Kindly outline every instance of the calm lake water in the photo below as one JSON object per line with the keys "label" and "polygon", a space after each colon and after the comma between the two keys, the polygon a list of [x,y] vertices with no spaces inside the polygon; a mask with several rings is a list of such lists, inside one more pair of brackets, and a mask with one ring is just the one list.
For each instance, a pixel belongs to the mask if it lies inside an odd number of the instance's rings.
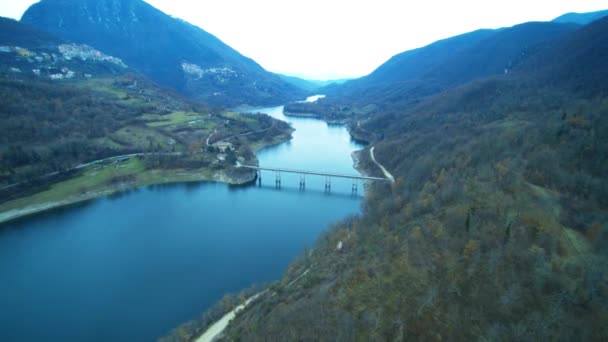
{"label": "calm lake water", "polygon": [[[299,191],[299,175],[282,175],[282,190],[275,189],[275,173],[263,173],[262,186],[235,188],[219,183],[182,184],[147,187],[116,196],[48,212],[0,227],[0,341],[153,341],[181,323],[198,316],[228,292],[236,292],[253,284],[279,279],[289,264],[333,222],[359,211],[362,187],[359,183],[359,195],[352,197],[350,180],[332,180],[332,194],[324,193],[324,178],[307,176],[305,192]],[[345,128],[326,124],[318,120],[284,118],[281,107],[256,110],[289,122],[296,128],[292,141],[259,152],[260,165],[265,166],[356,174],[352,167],[351,152],[362,147],[351,141]]]}

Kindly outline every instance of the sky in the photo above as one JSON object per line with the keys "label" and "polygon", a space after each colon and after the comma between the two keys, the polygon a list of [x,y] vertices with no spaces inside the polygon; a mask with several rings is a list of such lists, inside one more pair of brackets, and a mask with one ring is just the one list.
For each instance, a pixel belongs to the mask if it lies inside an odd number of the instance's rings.
{"label": "sky", "polygon": [[[496,28],[510,26],[529,21],[549,21],[566,12],[589,12],[608,8],[607,0],[512,0],[508,1],[476,0],[442,1],[434,0],[199,0],[146,0],[152,5],[168,14],[185,20],[211,33],[241,53],[253,59],[270,71],[319,80],[359,77],[368,74],[395,54],[432,43],[437,40],[482,28]],[[0,16],[19,19],[23,13],[35,0],[3,0],[0,4]]]}

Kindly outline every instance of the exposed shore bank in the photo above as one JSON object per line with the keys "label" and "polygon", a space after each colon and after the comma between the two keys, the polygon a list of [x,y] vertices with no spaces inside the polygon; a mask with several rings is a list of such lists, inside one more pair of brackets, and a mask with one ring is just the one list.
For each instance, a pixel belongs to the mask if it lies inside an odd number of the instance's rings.
{"label": "exposed shore bank", "polygon": [[330,125],[344,125],[348,123],[347,119],[334,120],[328,119],[324,116],[313,113],[298,113],[286,111],[282,112],[286,117],[305,118],[317,119],[325,122]]}
{"label": "exposed shore bank", "polygon": [[[220,172],[210,175],[202,170],[148,170],[143,178],[138,177],[139,180],[104,186],[97,189],[88,191],[78,194],[68,196],[62,199],[45,201],[40,202],[35,200],[33,204],[18,208],[10,209],[0,213],[0,224],[6,222],[60,207],[72,205],[131,190],[146,186],[176,183],[199,182],[209,181],[212,182],[222,182],[231,185],[241,185],[251,182],[255,179],[255,172],[248,177],[236,178],[232,178]],[[62,192],[58,189],[72,180],[53,184],[50,189],[27,197],[17,199],[3,204],[4,207],[10,207],[14,202],[22,203],[32,198],[45,197],[46,193],[53,192]],[[158,178],[152,182],[148,180],[149,177]],[[170,171],[174,171],[174,176],[167,174]]]}

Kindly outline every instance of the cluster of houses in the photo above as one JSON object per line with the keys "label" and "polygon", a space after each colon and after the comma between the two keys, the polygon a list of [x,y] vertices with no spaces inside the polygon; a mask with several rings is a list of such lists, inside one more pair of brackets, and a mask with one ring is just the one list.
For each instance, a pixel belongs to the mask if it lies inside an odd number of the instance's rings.
{"label": "cluster of houses", "polygon": [[[64,68],[61,68],[61,73],[57,73],[51,74],[48,76],[53,80],[70,79],[75,76],[75,72],[66,67],[62,67]],[[38,75],[40,75],[40,70],[38,69],[34,69],[33,72]]]}
{"label": "cluster of houses", "polygon": [[37,63],[48,62],[55,62],[59,60],[59,56],[55,54],[43,52],[39,53],[17,46],[0,46],[0,53],[11,53],[16,54],[20,58],[32,63],[39,62]]}
{"label": "cluster of houses", "polygon": [[[30,70],[35,75],[40,77],[44,76],[54,80],[70,79],[75,77],[76,73],[68,68],[56,65],[61,62],[69,61],[73,59],[80,59],[84,61],[90,61],[107,62],[126,68],[127,66],[118,58],[106,55],[86,45],[68,44],[62,44],[57,47],[58,53],[53,53],[51,49],[44,52],[38,52],[17,46],[0,46],[0,54],[14,54],[16,62],[21,62],[19,66],[23,67],[23,62],[36,66]],[[22,68],[12,67],[8,69],[15,73],[22,73]],[[92,74],[82,74],[86,78],[91,78]]]}
{"label": "cluster of houses", "polygon": [[58,46],[58,50],[66,60],[78,58],[84,61],[93,61],[108,62],[119,66],[127,69],[127,66],[121,59],[111,56],[106,55],[95,49],[91,47],[86,45],[68,44],[62,44]]}
{"label": "cluster of houses", "polygon": [[234,151],[235,149],[233,145],[229,142],[224,141],[220,141],[213,144],[211,145],[216,148],[219,152],[217,155],[217,159],[220,161],[225,161],[227,156],[227,153],[229,150]]}
{"label": "cluster of houses", "polygon": [[192,75],[199,79],[207,75],[212,75],[218,81],[222,82],[226,82],[230,78],[235,78],[239,75],[232,69],[228,67],[217,67],[205,69],[195,64],[183,62],[181,66],[183,71],[188,74]]}

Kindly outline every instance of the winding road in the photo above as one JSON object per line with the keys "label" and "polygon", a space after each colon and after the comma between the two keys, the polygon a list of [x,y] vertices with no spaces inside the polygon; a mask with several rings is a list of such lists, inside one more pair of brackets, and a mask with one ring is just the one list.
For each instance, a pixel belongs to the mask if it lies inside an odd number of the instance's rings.
{"label": "winding road", "polygon": [[221,335],[232,319],[234,319],[237,313],[241,311],[247,307],[250,303],[266,293],[269,290],[265,290],[247,299],[246,302],[238,306],[234,309],[226,314],[219,320],[209,327],[200,337],[195,340],[197,342],[211,342]]}
{"label": "winding road", "polygon": [[386,178],[389,179],[393,184],[395,181],[395,179],[391,173],[387,171],[385,167],[378,162],[375,158],[374,153],[375,146],[370,149],[370,156],[372,160],[381,170]]}
{"label": "winding road", "polygon": [[[232,138],[238,137],[241,136],[245,136],[258,133],[264,132],[269,130],[274,127],[275,121],[273,121],[271,125],[268,127],[263,129],[252,131],[247,132],[230,136],[225,138],[221,138],[213,143],[216,143],[228,140]],[[211,137],[215,134],[217,134],[217,129],[216,129],[207,137],[206,142],[206,146],[211,146],[209,142]]]}

